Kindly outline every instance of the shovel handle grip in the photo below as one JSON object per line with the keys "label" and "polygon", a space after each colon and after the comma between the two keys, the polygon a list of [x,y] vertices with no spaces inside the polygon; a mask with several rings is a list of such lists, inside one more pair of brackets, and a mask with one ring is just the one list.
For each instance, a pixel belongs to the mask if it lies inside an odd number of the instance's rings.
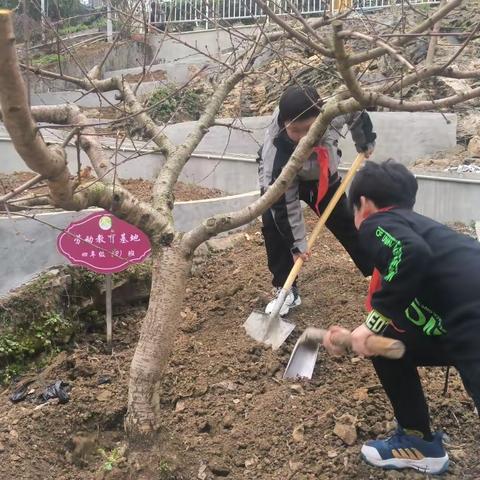
{"label": "shovel handle grip", "polygon": [[[405,345],[401,341],[377,335],[373,335],[367,338],[366,343],[367,348],[375,355],[377,355],[391,359],[399,359],[405,354]],[[336,346],[345,347],[351,347],[351,334],[349,333],[340,331],[332,334],[331,340]]]}
{"label": "shovel handle grip", "polygon": [[[318,236],[339,200],[346,190],[348,185],[358,169],[365,159],[365,153],[359,153],[331,199],[320,217],[309,238],[308,243],[308,249],[310,250],[313,246]],[[283,287],[286,290],[290,289],[299,273],[304,263],[303,259],[300,256],[296,261]]]}

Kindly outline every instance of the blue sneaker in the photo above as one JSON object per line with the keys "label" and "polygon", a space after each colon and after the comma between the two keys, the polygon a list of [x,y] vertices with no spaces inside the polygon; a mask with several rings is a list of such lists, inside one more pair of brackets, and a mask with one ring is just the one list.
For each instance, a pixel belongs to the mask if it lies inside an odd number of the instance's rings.
{"label": "blue sneaker", "polygon": [[386,469],[396,469],[411,468],[429,474],[439,474],[443,473],[448,469],[449,461],[448,455],[443,446],[441,433],[435,433],[432,441],[426,441],[419,437],[414,435],[408,435],[399,425],[396,431],[391,437],[384,440],[377,440],[369,441],[362,446],[361,453],[362,457],[368,464]]}

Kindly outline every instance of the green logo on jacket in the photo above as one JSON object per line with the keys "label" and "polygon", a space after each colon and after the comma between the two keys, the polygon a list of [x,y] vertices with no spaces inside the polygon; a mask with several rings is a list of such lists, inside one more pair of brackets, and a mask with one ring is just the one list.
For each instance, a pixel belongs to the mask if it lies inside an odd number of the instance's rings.
{"label": "green logo on jacket", "polygon": [[384,279],[385,281],[390,282],[397,274],[399,265],[402,259],[402,246],[401,242],[394,237],[388,232],[381,227],[379,225],[376,230],[376,237],[380,239],[385,246],[389,247],[392,251],[392,258],[389,264],[388,268],[388,272],[385,274]]}
{"label": "green logo on jacket", "polygon": [[415,325],[422,328],[424,333],[429,336],[436,336],[445,334],[446,332],[442,325],[442,320],[438,314],[428,307],[422,304],[416,297],[415,299],[405,311],[406,317]]}

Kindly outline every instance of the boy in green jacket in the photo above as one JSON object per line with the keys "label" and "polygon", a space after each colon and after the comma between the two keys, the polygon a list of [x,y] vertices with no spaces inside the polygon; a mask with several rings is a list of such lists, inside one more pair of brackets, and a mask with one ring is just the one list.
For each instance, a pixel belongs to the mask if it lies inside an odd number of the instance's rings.
{"label": "boy in green jacket", "polygon": [[[478,411],[480,411],[480,243],[412,210],[418,186],[415,177],[401,164],[390,160],[379,165],[368,161],[354,178],[349,194],[349,202],[353,208],[360,244],[368,253],[375,267],[378,284],[373,290],[369,303],[371,310],[364,323],[352,331],[352,348],[358,355],[371,356],[365,342],[370,335],[379,334],[403,341],[406,346],[406,355],[397,361],[372,356],[373,366],[392,405],[398,424],[397,431],[389,439],[370,441],[363,445],[361,454],[368,463],[378,467],[400,469],[408,467],[430,474],[438,474],[447,471],[449,460],[442,443],[442,433],[432,433],[428,408],[417,370],[418,366],[455,366],[459,372],[467,392],[471,395]],[[328,333],[323,344],[331,354],[340,354],[340,350],[332,345]],[[341,327],[331,327],[330,332],[337,330]]]}

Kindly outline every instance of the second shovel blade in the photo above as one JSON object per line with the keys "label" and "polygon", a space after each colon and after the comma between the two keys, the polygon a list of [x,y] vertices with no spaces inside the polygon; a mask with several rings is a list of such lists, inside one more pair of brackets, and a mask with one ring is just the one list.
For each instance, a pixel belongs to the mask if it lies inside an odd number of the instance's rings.
{"label": "second shovel blade", "polygon": [[300,337],[293,350],[285,371],[283,377],[285,379],[294,379],[299,377],[311,379],[314,370],[318,355],[319,347],[319,343],[312,344],[312,342],[305,341]]}

